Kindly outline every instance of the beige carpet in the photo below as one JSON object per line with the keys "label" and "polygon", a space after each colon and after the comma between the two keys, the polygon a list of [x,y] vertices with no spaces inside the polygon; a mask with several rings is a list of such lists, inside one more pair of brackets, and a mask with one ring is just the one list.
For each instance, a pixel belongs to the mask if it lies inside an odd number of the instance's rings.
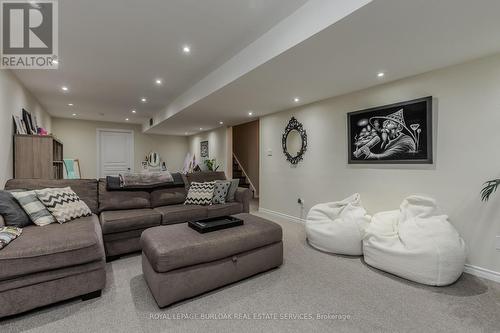
{"label": "beige carpet", "polygon": [[[397,278],[366,266],[360,258],[329,255],[312,249],[305,241],[303,226],[294,222],[276,221],[284,227],[285,247],[285,261],[282,267],[162,310],[158,309],[141,274],[140,255],[131,255],[107,265],[107,286],[101,298],[88,301],[72,300],[31,312],[0,322],[0,332],[216,332],[356,332],[382,331],[399,332],[500,332],[500,285],[466,274],[454,285],[442,288],[426,287]],[[224,319],[215,320],[214,315]]]}

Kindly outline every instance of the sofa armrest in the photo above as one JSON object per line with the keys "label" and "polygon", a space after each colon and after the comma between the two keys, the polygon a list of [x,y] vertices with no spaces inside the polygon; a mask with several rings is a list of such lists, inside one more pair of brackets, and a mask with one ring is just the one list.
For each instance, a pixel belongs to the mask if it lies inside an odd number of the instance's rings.
{"label": "sofa armrest", "polygon": [[235,193],[235,201],[238,202],[242,203],[243,207],[243,213],[249,213],[249,209],[250,201],[253,195],[253,193],[250,189],[241,187],[238,187]]}
{"label": "sofa armrest", "polygon": [[2,215],[0,215],[0,227],[4,227],[5,225],[5,223]]}

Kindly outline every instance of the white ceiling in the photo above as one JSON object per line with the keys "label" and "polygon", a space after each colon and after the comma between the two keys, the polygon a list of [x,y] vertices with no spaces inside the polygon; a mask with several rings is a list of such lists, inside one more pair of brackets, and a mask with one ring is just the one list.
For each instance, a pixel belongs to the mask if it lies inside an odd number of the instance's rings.
{"label": "white ceiling", "polygon": [[[493,36],[500,36],[500,0],[375,0],[350,15],[230,83],[206,97],[199,99],[146,132],[180,134],[198,132],[199,128],[208,129],[218,127],[221,120],[228,126],[248,121],[248,110],[254,110],[254,116],[259,116],[330,97],[347,93],[473,59],[500,52],[500,39]],[[387,75],[381,81],[376,74],[383,70]],[[294,96],[300,96],[302,102],[295,104],[292,100]]]}
{"label": "white ceiling", "polygon": [[[308,1],[306,0],[107,0],[59,0],[60,66],[58,70],[18,70],[14,72],[23,83],[38,99],[50,114],[57,117],[72,117],[73,112],[81,119],[124,122],[127,117],[134,123],[141,123],[170,102],[175,97],[225,62],[235,54]],[[182,48],[186,43],[193,49],[189,57],[182,53]],[[163,78],[164,84],[160,87],[153,85],[156,77]],[[63,93],[60,88],[64,84],[70,88],[69,93]],[[141,96],[148,97],[148,103],[144,104],[139,102]],[[130,114],[133,108],[137,109],[137,115]],[[67,103],[74,103],[72,108]]]}
{"label": "white ceiling", "polygon": [[[152,115],[161,122],[151,128],[145,126],[146,132],[185,135],[220,126],[218,121],[224,121],[224,125],[235,125],[249,120],[248,111],[252,109],[255,117],[455,64],[487,55],[500,52],[500,19],[500,0],[376,0],[356,10],[363,1],[346,0],[237,0],[175,0],[165,1],[107,0],[67,1],[60,1],[61,66],[59,70],[40,70],[16,71],[16,74],[53,116],[69,117],[76,111],[81,119],[123,121],[127,116],[134,122],[142,123]],[[215,72],[223,73],[227,66],[238,67],[239,56],[261,40],[282,22],[310,7],[309,14],[325,17],[329,10],[321,11],[321,5],[325,7],[358,2],[355,12],[335,23],[342,15],[321,27],[311,36],[299,36],[300,42],[290,43],[290,47],[271,56],[260,64],[233,78],[223,77],[227,82],[207,88],[210,93],[181,99],[202,83],[206,86],[215,80],[206,80]],[[192,54],[187,57],[181,53],[183,43],[192,45]],[[153,79],[161,76],[165,82],[162,87],[155,87]],[[65,83],[71,91],[64,95],[59,88]],[[148,96],[149,102],[143,106],[139,101],[140,96]],[[380,70],[387,74],[382,80],[375,77]],[[129,111],[136,106],[139,114],[133,117]],[[302,100],[297,105],[291,100],[298,95]],[[286,29],[281,29],[284,39],[289,37]],[[172,105],[178,106],[175,112],[169,112]],[[75,103],[75,107],[69,108],[66,103]]]}

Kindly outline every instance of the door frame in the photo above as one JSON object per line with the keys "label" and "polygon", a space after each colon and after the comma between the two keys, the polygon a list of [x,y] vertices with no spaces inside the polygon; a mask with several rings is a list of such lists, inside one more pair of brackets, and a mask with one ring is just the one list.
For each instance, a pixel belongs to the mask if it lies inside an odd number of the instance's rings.
{"label": "door frame", "polygon": [[96,128],[96,136],[97,150],[96,148],[97,156],[96,160],[97,164],[96,166],[97,168],[97,179],[101,178],[101,132],[116,132],[129,134],[131,139],[131,143],[129,148],[130,152],[130,161],[129,161],[131,168],[131,172],[135,172],[134,144],[135,144],[134,137],[134,130],[119,129],[111,128]]}

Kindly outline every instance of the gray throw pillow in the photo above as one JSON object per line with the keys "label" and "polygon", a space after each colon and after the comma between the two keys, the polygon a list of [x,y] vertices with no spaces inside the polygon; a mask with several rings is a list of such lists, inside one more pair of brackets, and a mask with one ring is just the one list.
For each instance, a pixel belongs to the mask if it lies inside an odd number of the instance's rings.
{"label": "gray throw pillow", "polygon": [[231,183],[230,181],[222,180],[216,180],[215,183],[214,193],[212,201],[213,204],[225,204],[226,202],[226,197]]}
{"label": "gray throw pillow", "polygon": [[239,179],[233,179],[229,181],[231,182],[226,198],[226,202],[234,202],[235,200],[235,193],[239,185]]}
{"label": "gray throw pillow", "polygon": [[12,194],[17,201],[30,218],[32,222],[39,226],[44,226],[56,222],[55,218],[52,215],[42,203],[41,203],[36,194],[35,191],[22,191],[20,192],[12,192]]}
{"label": "gray throw pillow", "polygon": [[23,228],[29,225],[33,225],[29,217],[23,209],[18,203],[13,196],[9,191],[0,191],[0,215],[2,215],[4,219],[6,226],[9,226]]}

